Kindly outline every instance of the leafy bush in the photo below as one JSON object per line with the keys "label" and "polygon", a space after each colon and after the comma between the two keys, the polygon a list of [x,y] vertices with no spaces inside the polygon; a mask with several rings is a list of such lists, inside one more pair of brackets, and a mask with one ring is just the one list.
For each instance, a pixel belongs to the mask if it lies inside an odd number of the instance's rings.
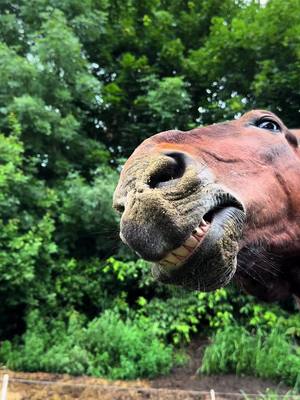
{"label": "leafy bush", "polygon": [[[159,334],[166,339],[176,344],[189,343],[193,334],[201,332],[207,335],[223,327],[232,325],[237,320],[248,329],[253,331],[260,330],[267,333],[276,327],[280,327],[281,331],[286,333],[292,337],[298,338],[300,330],[300,317],[298,312],[293,313],[285,311],[277,305],[259,303],[251,296],[241,295],[237,289],[232,286],[224,288],[208,293],[187,291],[179,288],[170,286],[155,292],[155,298],[141,296],[136,300],[138,307],[133,309],[133,312],[148,318],[154,322],[159,320]],[[125,279],[132,279],[132,270],[137,274],[137,269],[133,269],[129,265],[126,269],[126,263],[122,263],[122,276],[125,277],[124,272],[128,270],[129,274]],[[145,286],[139,286],[143,288],[143,295],[145,292]],[[139,261],[132,265],[138,265]],[[152,282],[152,288],[156,284]],[[143,281],[136,281],[140,284]]]}
{"label": "leafy bush", "polygon": [[270,333],[266,334],[259,329],[255,336],[250,333],[243,327],[235,325],[226,327],[222,330],[218,331],[211,345],[207,347],[204,354],[201,372],[209,374],[214,373],[224,373],[233,372],[240,375],[245,374],[282,381],[290,385],[295,385],[300,389],[300,353],[300,347],[295,345],[280,329],[274,329]]}
{"label": "leafy bush", "polygon": [[117,312],[109,310],[87,324],[78,314],[72,313],[66,325],[61,321],[51,321],[47,323],[41,319],[38,312],[33,312],[29,315],[27,329],[22,339],[22,345],[5,341],[0,348],[0,362],[13,369],[27,371],[41,371],[67,373],[76,375],[85,374],[116,379],[131,379],[139,377],[151,377],[168,372],[174,363],[174,357],[172,348],[163,344],[158,338],[156,325],[150,324],[145,321],[122,320]]}
{"label": "leafy bush", "polygon": [[197,332],[206,330],[206,334],[209,328],[216,328],[230,324],[233,320],[232,312],[233,308],[232,304],[228,300],[228,291],[225,289],[220,289],[212,293],[208,293],[190,292],[176,288],[169,288],[169,296],[163,299],[159,298],[155,298],[148,302],[143,296],[138,299],[138,303],[140,307],[137,311],[138,314],[146,317],[153,323],[159,320],[159,332],[160,336],[172,341],[176,345],[190,342],[192,335]]}

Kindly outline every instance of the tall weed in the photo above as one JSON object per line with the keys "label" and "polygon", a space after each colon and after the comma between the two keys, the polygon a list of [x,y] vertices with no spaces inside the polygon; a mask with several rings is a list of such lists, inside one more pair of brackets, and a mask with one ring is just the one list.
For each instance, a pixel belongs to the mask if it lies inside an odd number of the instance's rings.
{"label": "tall weed", "polygon": [[296,386],[300,390],[300,347],[294,344],[282,331],[275,329],[268,333],[258,330],[255,336],[253,335],[243,327],[235,325],[225,327],[224,329],[217,332],[211,345],[206,348],[203,359],[201,368],[201,372],[209,374],[216,373],[224,373],[233,372],[240,375],[243,374],[252,375],[264,378],[268,378],[284,382],[289,385]]}

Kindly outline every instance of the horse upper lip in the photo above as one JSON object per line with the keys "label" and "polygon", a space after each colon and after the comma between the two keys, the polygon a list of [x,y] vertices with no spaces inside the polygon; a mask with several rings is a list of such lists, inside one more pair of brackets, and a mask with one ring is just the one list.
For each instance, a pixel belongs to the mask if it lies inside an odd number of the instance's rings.
{"label": "horse upper lip", "polygon": [[245,208],[241,201],[236,198],[235,196],[228,192],[226,192],[216,198],[216,203],[214,208],[223,207],[221,208],[230,207],[234,207],[239,209],[244,212],[245,212]]}

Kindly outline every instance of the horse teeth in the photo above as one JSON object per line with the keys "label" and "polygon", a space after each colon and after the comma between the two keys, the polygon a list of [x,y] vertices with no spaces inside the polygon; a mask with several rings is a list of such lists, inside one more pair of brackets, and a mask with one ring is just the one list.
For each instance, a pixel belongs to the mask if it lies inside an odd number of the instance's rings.
{"label": "horse teeth", "polygon": [[194,248],[198,243],[198,242],[192,235],[185,241],[184,245],[188,246],[189,247]]}
{"label": "horse teeth", "polygon": [[208,230],[209,229],[209,225],[207,224],[208,225],[198,227],[197,229],[202,233],[200,234],[205,234]]}
{"label": "horse teeth", "polygon": [[180,246],[167,254],[163,259],[158,262],[163,266],[171,268],[178,267],[184,262],[186,258],[192,254],[197,246],[201,243],[205,235],[209,228],[209,224],[205,223],[205,225],[201,225],[196,228],[192,233],[190,237]]}
{"label": "horse teeth", "polygon": [[194,230],[193,234],[195,235],[202,236],[204,233],[200,227],[198,227]]}
{"label": "horse teeth", "polygon": [[164,260],[169,262],[173,264],[177,264],[179,261],[177,257],[171,253],[169,253],[164,259]]}
{"label": "horse teeth", "polygon": [[[180,256],[186,257],[184,256],[186,256],[190,253],[188,249],[183,246],[181,246],[179,247],[173,251],[173,254]],[[192,244],[191,247],[192,247],[196,246]],[[187,240],[186,242],[183,244],[187,244]]]}
{"label": "horse teeth", "polygon": [[170,266],[170,263],[168,262],[164,259],[160,261],[159,260],[159,264],[161,264],[161,265],[166,267]]}

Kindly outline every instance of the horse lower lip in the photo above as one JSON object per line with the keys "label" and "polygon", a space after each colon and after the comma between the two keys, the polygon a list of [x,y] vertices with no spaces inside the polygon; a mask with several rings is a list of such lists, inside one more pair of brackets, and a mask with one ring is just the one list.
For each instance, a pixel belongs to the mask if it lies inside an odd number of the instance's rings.
{"label": "horse lower lip", "polygon": [[243,229],[246,219],[246,214],[241,208],[233,206],[229,206],[218,209],[214,214],[204,239],[183,264],[179,264],[166,266],[156,263],[152,265],[152,274],[157,280],[166,284],[173,284],[194,290],[211,291],[224,286],[228,284],[234,275],[236,270],[236,258],[238,250],[238,245],[242,235]]}
{"label": "horse lower lip", "polygon": [[235,207],[228,206],[217,210],[211,214],[210,222],[207,222],[202,219],[199,225],[182,245],[168,253],[165,257],[158,262],[159,265],[170,271],[178,269],[190,259],[197,251],[201,247],[202,243],[209,232],[210,240],[215,241],[217,237],[224,234],[224,230],[223,226],[230,217],[230,220],[237,210],[240,214],[242,212]]}

